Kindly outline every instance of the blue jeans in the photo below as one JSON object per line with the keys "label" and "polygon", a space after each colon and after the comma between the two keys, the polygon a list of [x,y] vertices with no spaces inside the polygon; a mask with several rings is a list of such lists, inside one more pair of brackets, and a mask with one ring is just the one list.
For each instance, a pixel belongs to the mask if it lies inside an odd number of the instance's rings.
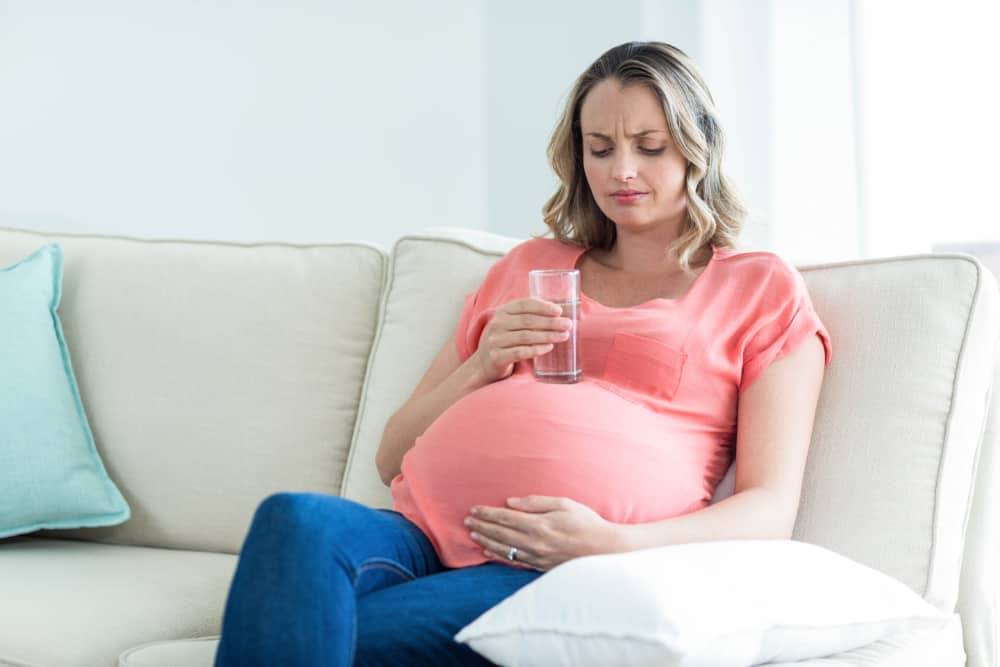
{"label": "blue jeans", "polygon": [[471,567],[454,569],[443,566],[424,532],[398,512],[376,510],[337,496],[301,493],[282,493],[267,498],[258,508],[243,547],[227,601],[215,666],[220,667],[294,667],[405,666],[493,665],[488,661],[452,637],[470,621],[542,574],[493,562]]}

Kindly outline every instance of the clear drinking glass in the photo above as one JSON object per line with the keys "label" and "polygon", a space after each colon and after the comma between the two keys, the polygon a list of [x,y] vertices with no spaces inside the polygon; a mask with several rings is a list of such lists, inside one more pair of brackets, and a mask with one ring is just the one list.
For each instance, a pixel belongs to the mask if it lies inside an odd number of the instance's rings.
{"label": "clear drinking glass", "polygon": [[580,302],[579,279],[579,271],[575,269],[559,269],[555,270],[529,270],[529,290],[530,296],[555,303],[562,308],[562,315],[572,321],[568,340],[555,343],[551,351],[534,359],[534,374],[537,380],[558,383],[575,383],[581,378],[582,370],[580,366],[578,329]]}

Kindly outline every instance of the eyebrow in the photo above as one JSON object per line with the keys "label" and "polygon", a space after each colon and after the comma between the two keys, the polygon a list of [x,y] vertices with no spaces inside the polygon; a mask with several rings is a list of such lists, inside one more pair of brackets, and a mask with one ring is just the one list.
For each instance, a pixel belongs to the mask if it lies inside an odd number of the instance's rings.
{"label": "eyebrow", "polygon": [[[653,134],[661,133],[666,135],[666,130],[648,129],[632,134],[626,133],[626,137],[642,137]],[[611,137],[602,133],[596,132],[587,132],[585,136],[612,141]]]}

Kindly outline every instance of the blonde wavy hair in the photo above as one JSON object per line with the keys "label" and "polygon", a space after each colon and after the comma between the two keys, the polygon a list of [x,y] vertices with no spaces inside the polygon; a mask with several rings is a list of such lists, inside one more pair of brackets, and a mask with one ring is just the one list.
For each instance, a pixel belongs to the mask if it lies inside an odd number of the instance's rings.
{"label": "blonde wavy hair", "polygon": [[607,79],[615,79],[625,86],[636,84],[645,86],[656,95],[662,105],[672,140],[687,161],[686,178],[687,219],[678,237],[666,251],[676,255],[681,269],[688,273],[696,253],[708,243],[722,247],[733,247],[746,215],[746,209],[731,183],[721,170],[724,150],[724,137],[709,90],[693,62],[684,52],[669,44],[657,42],[630,42],[612,48],[599,57],[575,82],[564,111],[552,135],[547,152],[550,163],[560,182],[558,189],[543,207],[544,222],[557,239],[588,248],[610,249],[616,240],[616,227],[598,206],[590,190],[583,168],[583,145],[580,124],[580,113],[583,102],[595,85]]}

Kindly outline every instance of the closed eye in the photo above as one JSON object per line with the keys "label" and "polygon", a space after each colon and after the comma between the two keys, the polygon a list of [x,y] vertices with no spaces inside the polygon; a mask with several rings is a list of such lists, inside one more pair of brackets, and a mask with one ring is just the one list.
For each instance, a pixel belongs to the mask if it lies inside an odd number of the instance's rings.
{"label": "closed eye", "polygon": [[[653,156],[661,155],[666,149],[665,147],[655,148],[644,148],[640,147],[638,150],[644,155]],[[613,148],[608,148],[600,150],[592,149],[590,152],[593,157],[600,158],[605,157],[611,154]]]}

